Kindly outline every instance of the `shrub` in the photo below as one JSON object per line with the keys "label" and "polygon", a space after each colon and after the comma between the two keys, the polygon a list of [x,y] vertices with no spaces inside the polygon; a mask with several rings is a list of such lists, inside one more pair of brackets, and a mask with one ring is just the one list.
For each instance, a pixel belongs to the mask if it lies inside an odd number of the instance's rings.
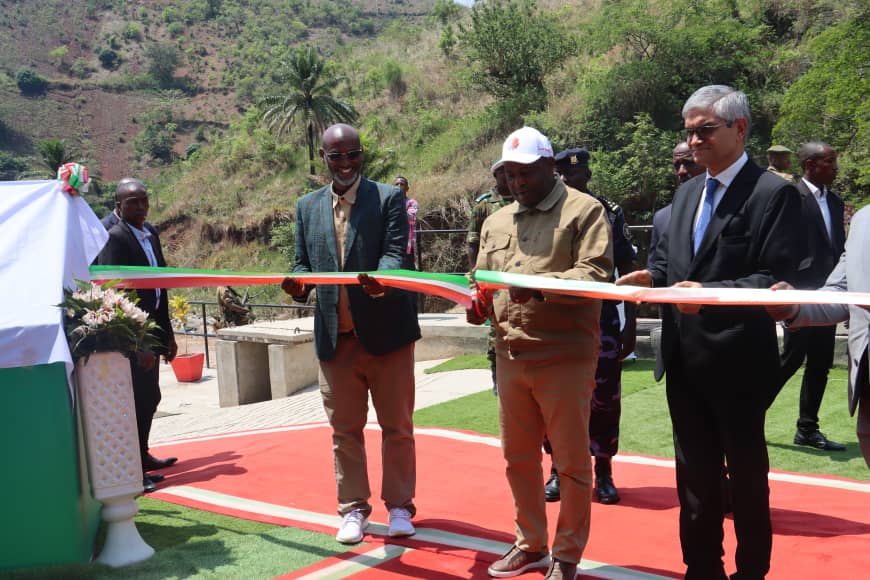
{"label": "shrub", "polygon": [[16,83],[21,93],[26,96],[37,96],[45,93],[49,85],[49,81],[32,68],[22,68],[16,74]]}
{"label": "shrub", "polygon": [[87,59],[83,58],[77,58],[73,63],[71,67],[71,74],[77,78],[84,79],[90,76],[92,69]]}
{"label": "shrub", "polygon": [[120,64],[120,58],[117,52],[111,48],[99,48],[97,55],[99,60],[103,68],[110,70],[114,70]]}
{"label": "shrub", "polygon": [[29,169],[26,160],[16,157],[4,151],[0,151],[0,181],[12,181],[17,179],[19,175]]}
{"label": "shrub", "polygon": [[141,41],[142,37],[141,30],[138,23],[134,22],[128,22],[124,28],[122,33],[123,37],[127,40],[134,41]]}

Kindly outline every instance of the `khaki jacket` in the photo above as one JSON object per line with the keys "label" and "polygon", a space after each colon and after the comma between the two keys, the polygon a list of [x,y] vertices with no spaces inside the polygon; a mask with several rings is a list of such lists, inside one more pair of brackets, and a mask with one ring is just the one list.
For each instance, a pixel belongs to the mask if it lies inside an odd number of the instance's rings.
{"label": "khaki jacket", "polygon": [[[612,234],[603,206],[594,198],[566,186],[557,179],[553,189],[535,208],[528,208],[514,202],[491,215],[483,225],[477,269],[545,276],[563,279],[607,282],[613,271]],[[525,304],[512,304],[507,289],[494,293],[493,325],[497,334],[496,351],[504,357],[537,359],[561,355],[579,356],[593,360],[598,356],[600,300],[561,296],[545,292],[543,301],[533,298]]]}

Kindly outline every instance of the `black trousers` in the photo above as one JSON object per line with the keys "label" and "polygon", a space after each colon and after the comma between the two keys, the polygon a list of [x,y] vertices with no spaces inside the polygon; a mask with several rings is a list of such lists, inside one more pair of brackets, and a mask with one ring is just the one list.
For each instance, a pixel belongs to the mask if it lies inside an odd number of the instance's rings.
{"label": "black trousers", "polygon": [[140,451],[143,462],[148,453],[148,441],[154,416],[161,398],[161,394],[159,386],[159,358],[151,370],[146,370],[138,365],[135,360],[131,360],[131,370],[136,417]]}
{"label": "black trousers", "polygon": [[[722,488],[723,461],[727,461],[732,490],[733,519],[737,541],[736,556],[737,572],[732,579],[762,580],[769,569],[772,541],[767,473],[769,466],[764,430],[767,397],[742,389],[715,389],[702,377],[688,377],[678,355],[667,369],[666,392],[672,422],[675,449],[677,489],[680,502],[680,537],[687,580],[721,580],[726,578],[723,565],[724,507]],[[757,385],[771,390],[773,385]]]}
{"label": "black trousers", "polygon": [[833,362],[836,326],[805,327],[795,331],[787,331],[784,335],[784,348],[781,356],[782,372],[782,384],[788,381],[806,360],[806,366],[801,386],[799,412],[797,423],[798,430],[804,432],[812,432],[819,429],[819,421],[818,414],[826,387],[828,374]]}

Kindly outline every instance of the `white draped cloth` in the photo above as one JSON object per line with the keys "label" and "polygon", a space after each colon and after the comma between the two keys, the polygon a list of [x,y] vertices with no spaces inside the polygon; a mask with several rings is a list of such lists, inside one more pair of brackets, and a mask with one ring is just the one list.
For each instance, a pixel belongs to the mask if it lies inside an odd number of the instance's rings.
{"label": "white draped cloth", "polygon": [[66,363],[68,374],[72,368],[72,361],[62,324],[62,312],[56,305],[63,300],[63,287],[73,288],[75,279],[90,280],[88,268],[108,239],[108,234],[98,218],[83,199],[63,192],[59,181],[20,181],[16,182],[0,182],[0,368],[20,367],[60,362]]}

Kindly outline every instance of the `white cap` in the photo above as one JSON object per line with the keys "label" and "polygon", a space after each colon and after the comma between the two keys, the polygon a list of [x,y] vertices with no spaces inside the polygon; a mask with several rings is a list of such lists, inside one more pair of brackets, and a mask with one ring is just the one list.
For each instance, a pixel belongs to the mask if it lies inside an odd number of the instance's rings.
{"label": "white cap", "polygon": [[550,141],[544,135],[534,128],[526,126],[511,133],[504,142],[502,152],[501,163],[512,162],[523,164],[531,164],[543,157],[553,158],[554,154]]}

